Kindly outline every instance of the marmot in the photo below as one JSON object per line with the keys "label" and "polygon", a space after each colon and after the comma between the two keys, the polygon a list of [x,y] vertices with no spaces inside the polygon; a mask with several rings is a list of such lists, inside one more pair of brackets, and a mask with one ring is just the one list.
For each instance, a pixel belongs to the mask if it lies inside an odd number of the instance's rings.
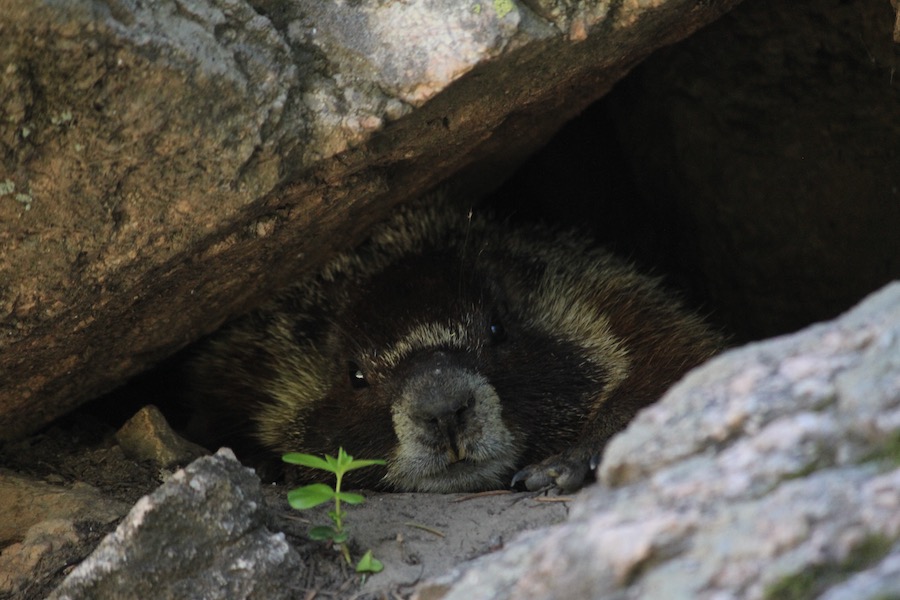
{"label": "marmot", "polygon": [[521,480],[529,490],[555,486],[567,491],[579,487],[608,439],[687,371],[716,353],[723,339],[652,279],[579,235],[536,225],[513,227],[433,198],[399,210],[355,250],[335,257],[318,272],[293,285],[268,304],[215,333],[190,362],[190,388],[198,409],[192,427],[207,444],[230,444],[239,451],[255,447],[254,457],[277,465],[282,452],[337,453],[339,445],[356,458],[385,458],[387,465],[350,472],[350,485],[399,491],[452,492],[496,489]]}

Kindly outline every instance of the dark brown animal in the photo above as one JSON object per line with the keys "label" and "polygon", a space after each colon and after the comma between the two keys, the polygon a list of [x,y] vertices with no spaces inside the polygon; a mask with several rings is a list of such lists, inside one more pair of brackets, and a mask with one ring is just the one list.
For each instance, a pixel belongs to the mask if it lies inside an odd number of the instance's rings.
{"label": "dark brown animal", "polygon": [[552,485],[568,490],[578,488],[609,438],[624,427],[639,409],[657,400],[673,382],[721,348],[721,338],[658,284],[584,238],[539,227],[513,228],[461,210],[442,200],[402,209],[353,252],[343,254],[257,311],[237,321],[211,338],[191,363],[192,392],[199,407],[193,429],[204,431],[207,443],[256,449],[255,457],[276,465],[281,452],[336,453],[340,445],[357,458],[386,458],[387,466],[355,471],[353,484],[383,489],[440,492],[484,490],[508,486],[513,476],[532,490]]}

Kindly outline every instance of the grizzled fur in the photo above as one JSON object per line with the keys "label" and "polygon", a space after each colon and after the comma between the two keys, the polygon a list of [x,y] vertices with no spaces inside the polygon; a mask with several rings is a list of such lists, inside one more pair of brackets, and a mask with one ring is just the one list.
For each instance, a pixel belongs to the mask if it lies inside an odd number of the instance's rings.
{"label": "grizzled fur", "polygon": [[192,428],[209,444],[229,443],[250,458],[276,466],[281,452],[336,453],[339,445],[358,458],[386,458],[387,466],[352,472],[351,484],[385,489],[441,492],[482,490],[508,486],[513,475],[531,490],[551,485],[576,489],[609,438],[688,370],[719,350],[721,338],[657,284],[584,238],[539,227],[512,228],[434,200],[404,209],[373,231],[371,238],[352,252],[338,256],[316,274],[294,285],[263,308],[231,324],[210,339],[191,363],[192,392],[199,407]]}

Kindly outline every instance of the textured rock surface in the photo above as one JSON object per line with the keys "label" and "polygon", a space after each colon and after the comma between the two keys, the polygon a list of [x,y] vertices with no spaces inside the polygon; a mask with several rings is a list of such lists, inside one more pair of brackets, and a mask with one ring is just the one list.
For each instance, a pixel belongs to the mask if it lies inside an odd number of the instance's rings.
{"label": "textured rock surface", "polygon": [[421,587],[418,598],[750,598],[811,597],[874,599],[897,593],[900,562],[900,285],[895,282],[834,322],[809,328],[800,333],[730,351],[690,374],[611,443],[600,468],[602,485],[588,491],[573,509],[569,523],[525,537],[502,550]]}
{"label": "textured rock surface", "polygon": [[115,438],[125,455],[135,460],[149,461],[163,470],[178,465],[184,465],[201,456],[208,454],[206,449],[183,438],[174,431],[157,407],[150,404],[141,409],[116,432]]}
{"label": "textured rock surface", "polygon": [[42,583],[73,562],[85,558],[80,552],[81,547],[95,544],[106,527],[127,513],[128,505],[105,496],[96,489],[83,483],[77,483],[71,486],[55,485],[3,470],[0,474],[0,544],[3,548],[0,558],[0,598],[34,597],[47,595],[40,592]]}
{"label": "textured rock surface", "polygon": [[469,190],[482,190],[498,182],[522,158],[656,47],[682,38],[730,8],[737,0],[590,3],[481,3],[283,2],[227,0],[136,2],[7,0],[0,14],[0,162],[0,382],[0,440],[23,435],[141,370],[260,300],[263,295],[340,247],[358,240],[362,231],[395,203],[418,194],[466,166]]}
{"label": "textured rock surface", "polygon": [[252,471],[241,466],[230,451],[222,450],[214,456],[200,459],[174,474],[168,482],[138,502],[115,531],[104,539],[92,555],[78,566],[49,597],[58,600],[69,599],[184,598],[291,598],[294,594],[292,582],[301,568],[299,557],[281,534],[271,534],[264,525],[264,505],[258,481]]}

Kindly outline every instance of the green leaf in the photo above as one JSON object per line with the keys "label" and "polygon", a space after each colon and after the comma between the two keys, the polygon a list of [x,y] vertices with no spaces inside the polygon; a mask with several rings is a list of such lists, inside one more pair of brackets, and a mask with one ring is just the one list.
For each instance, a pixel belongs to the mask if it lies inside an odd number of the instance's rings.
{"label": "green leaf", "polygon": [[378,459],[366,459],[362,460],[354,460],[346,465],[344,467],[344,472],[348,471],[375,465],[385,465],[386,461]]}
{"label": "green leaf", "polygon": [[368,549],[356,566],[356,572],[363,573],[377,573],[383,571],[383,563],[372,556],[372,551]]}
{"label": "green leaf", "polygon": [[338,465],[343,468],[345,467],[353,462],[353,457],[346,452],[343,447],[339,447],[338,455],[337,460]]}
{"label": "green leaf", "polygon": [[339,458],[336,458],[330,455],[325,455],[325,459],[329,466],[330,471],[336,474],[340,474],[342,471]]}
{"label": "green leaf", "polygon": [[345,543],[349,538],[349,534],[346,530],[339,533],[336,532],[332,539],[334,543],[341,544]]}
{"label": "green leaf", "polygon": [[338,520],[343,520],[346,516],[346,511],[336,511],[332,510],[327,513],[330,519],[335,522]]}
{"label": "green leaf", "polygon": [[365,501],[365,497],[360,494],[342,491],[334,496],[342,501],[352,505],[357,505],[362,503]]}
{"label": "green leaf", "polygon": [[329,458],[333,458],[326,455],[326,459],[323,459],[313,455],[293,452],[282,455],[282,460],[287,463],[300,465],[316,469],[324,470],[330,472],[335,472],[327,460]]}
{"label": "green leaf", "polygon": [[317,526],[310,529],[307,536],[312,540],[334,540],[338,535],[334,528],[327,526]]}
{"label": "green leaf", "polygon": [[289,491],[287,495],[288,501],[291,506],[298,510],[308,509],[328,501],[335,497],[335,492],[329,485],[318,483],[297,488]]}

